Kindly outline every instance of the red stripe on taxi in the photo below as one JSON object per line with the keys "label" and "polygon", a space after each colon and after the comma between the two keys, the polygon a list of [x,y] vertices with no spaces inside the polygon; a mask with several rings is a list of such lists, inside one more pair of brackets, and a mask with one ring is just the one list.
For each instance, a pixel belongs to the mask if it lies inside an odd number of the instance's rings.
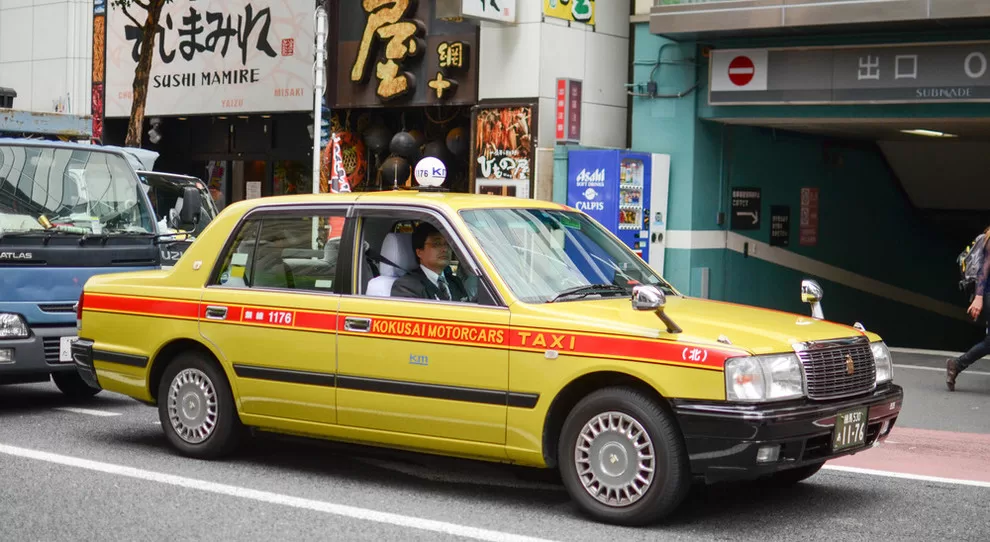
{"label": "red stripe on taxi", "polygon": [[156,298],[143,298],[93,294],[86,294],[84,304],[84,310],[98,310],[136,313],[149,316],[156,316],[195,319],[199,316],[199,303],[195,301],[179,301]]}

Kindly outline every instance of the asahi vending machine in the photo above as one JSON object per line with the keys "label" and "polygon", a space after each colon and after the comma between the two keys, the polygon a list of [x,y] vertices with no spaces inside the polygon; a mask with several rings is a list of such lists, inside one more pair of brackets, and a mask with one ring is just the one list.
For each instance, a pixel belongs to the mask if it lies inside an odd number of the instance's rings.
{"label": "asahi vending machine", "polygon": [[568,151],[568,180],[567,201],[569,205],[588,214],[611,231],[659,273],[663,273],[664,252],[666,232],[670,155],[618,150],[585,149]]}

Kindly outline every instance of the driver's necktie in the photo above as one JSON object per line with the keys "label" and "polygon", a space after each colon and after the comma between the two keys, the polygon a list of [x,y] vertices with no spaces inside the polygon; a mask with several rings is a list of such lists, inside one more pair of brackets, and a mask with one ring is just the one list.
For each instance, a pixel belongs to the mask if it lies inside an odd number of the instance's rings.
{"label": "driver's necktie", "polygon": [[438,292],[438,297],[442,300],[450,300],[451,298],[449,289],[444,277],[440,275],[437,282]]}

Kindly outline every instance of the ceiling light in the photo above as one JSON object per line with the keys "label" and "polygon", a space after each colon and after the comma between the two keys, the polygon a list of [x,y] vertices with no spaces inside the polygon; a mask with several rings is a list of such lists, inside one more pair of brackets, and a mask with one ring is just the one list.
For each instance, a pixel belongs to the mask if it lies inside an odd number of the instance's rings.
{"label": "ceiling light", "polygon": [[901,130],[902,133],[924,136],[933,137],[945,137],[950,138],[959,137],[956,135],[937,131],[922,129],[913,129],[911,130]]}

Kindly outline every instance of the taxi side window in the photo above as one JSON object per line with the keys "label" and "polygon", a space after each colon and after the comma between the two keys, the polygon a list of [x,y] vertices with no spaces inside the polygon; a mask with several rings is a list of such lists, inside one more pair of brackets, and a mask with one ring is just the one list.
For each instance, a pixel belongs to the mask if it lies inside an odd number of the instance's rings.
{"label": "taxi side window", "polygon": [[[360,268],[360,294],[373,297],[405,297],[422,298],[462,303],[495,305],[494,299],[488,295],[479,295],[480,280],[467,265],[459,265],[465,259],[452,240],[451,233],[439,224],[419,216],[392,216],[366,216],[362,222],[362,264]],[[427,277],[416,254],[415,244],[418,236],[414,234],[423,223],[432,226],[434,232],[419,241],[426,250],[422,254],[431,260],[430,264],[442,266],[442,272],[450,294],[449,300],[442,296],[437,289],[437,281]]]}
{"label": "taxi side window", "polygon": [[251,283],[250,263],[256,243],[260,220],[248,220],[242,226],[233,240],[220,268],[218,276],[214,278],[213,284],[231,287],[249,287]]}
{"label": "taxi side window", "polygon": [[301,290],[324,292],[332,292],[336,275],[340,240],[343,227],[344,215],[344,211],[330,215],[325,212],[318,215],[313,214],[267,215],[246,224],[232,245],[217,284],[236,287]]}

